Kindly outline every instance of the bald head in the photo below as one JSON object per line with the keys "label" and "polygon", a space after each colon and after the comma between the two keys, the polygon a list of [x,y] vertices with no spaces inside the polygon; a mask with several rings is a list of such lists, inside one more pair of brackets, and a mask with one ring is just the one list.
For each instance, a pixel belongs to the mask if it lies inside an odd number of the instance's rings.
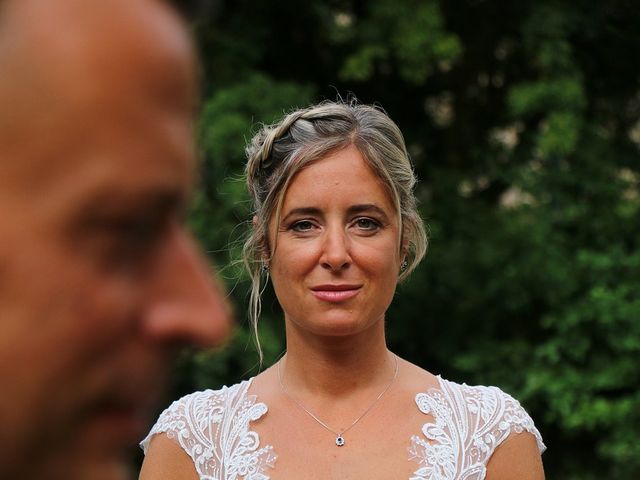
{"label": "bald head", "polygon": [[83,136],[82,126],[88,127],[87,120],[118,103],[133,103],[145,108],[149,103],[184,111],[193,109],[195,98],[194,57],[190,40],[183,26],[167,5],[157,0],[5,0],[3,7],[0,28],[0,129],[0,144],[5,151],[0,162],[5,163],[14,157],[12,149],[24,160],[31,153],[37,156],[46,152],[30,152],[35,139],[52,153],[55,147],[63,148],[72,130],[72,137]]}
{"label": "bald head", "polygon": [[152,409],[149,403],[161,390],[170,353],[178,343],[216,344],[228,327],[227,307],[182,220],[194,173],[195,161],[193,136],[196,96],[195,61],[189,36],[177,16],[160,0],[0,0],[0,249],[0,425],[0,478],[23,478],[120,480],[128,457],[123,455],[147,430],[141,414]]}

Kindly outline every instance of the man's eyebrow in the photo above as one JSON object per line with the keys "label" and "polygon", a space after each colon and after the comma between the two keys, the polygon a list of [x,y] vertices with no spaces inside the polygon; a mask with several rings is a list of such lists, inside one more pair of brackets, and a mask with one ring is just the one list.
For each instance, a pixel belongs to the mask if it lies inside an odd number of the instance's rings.
{"label": "man's eyebrow", "polygon": [[146,190],[130,190],[112,189],[100,191],[86,201],[82,208],[82,212],[86,215],[104,214],[128,212],[134,213],[145,212],[153,212],[157,214],[177,212],[176,213],[182,214],[186,208],[187,200],[185,193],[175,189],[158,187],[153,189]]}

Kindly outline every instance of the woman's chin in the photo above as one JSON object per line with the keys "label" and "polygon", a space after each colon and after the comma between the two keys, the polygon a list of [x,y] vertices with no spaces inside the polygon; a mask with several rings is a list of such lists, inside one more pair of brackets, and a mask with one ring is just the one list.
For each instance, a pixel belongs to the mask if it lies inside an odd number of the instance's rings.
{"label": "woman's chin", "polygon": [[296,322],[299,328],[320,337],[348,337],[364,333],[372,329],[378,322],[372,323],[361,318],[355,318],[349,315],[326,315],[319,319],[308,319],[304,322]]}

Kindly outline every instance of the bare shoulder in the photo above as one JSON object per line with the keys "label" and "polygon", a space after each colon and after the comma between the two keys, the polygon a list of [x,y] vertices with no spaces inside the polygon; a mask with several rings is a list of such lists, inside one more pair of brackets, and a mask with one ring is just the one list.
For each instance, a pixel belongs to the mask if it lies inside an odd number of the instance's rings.
{"label": "bare shoulder", "polygon": [[510,480],[516,478],[520,480],[544,480],[544,471],[539,448],[535,436],[527,431],[520,433],[512,433],[494,452],[487,465],[487,471],[486,480]]}
{"label": "bare shoulder", "polygon": [[428,371],[408,361],[398,357],[399,375],[398,383],[405,387],[407,391],[413,392],[414,394],[418,392],[423,392],[429,389],[438,387],[438,380],[436,376]]}
{"label": "bare shoulder", "polygon": [[198,475],[196,471],[192,460],[187,454],[175,441],[168,438],[165,433],[155,435],[151,440],[139,475],[139,480],[198,480]]}

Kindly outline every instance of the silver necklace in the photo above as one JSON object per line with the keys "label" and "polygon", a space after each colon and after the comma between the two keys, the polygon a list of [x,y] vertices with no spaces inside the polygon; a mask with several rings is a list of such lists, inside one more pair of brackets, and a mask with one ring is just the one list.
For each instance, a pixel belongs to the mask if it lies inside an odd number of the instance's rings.
{"label": "silver necklace", "polygon": [[344,434],[353,427],[369,412],[391,387],[398,375],[398,357],[394,353],[395,363],[395,370],[394,375],[390,382],[361,415],[356,418],[347,428],[339,431],[334,430],[321,420],[301,403],[288,393],[284,385],[282,378],[281,366],[282,360],[278,362],[277,369],[278,378],[281,389],[286,396],[290,399],[300,408],[311,417],[319,424],[327,430],[335,435],[335,444],[339,447],[345,444]]}

